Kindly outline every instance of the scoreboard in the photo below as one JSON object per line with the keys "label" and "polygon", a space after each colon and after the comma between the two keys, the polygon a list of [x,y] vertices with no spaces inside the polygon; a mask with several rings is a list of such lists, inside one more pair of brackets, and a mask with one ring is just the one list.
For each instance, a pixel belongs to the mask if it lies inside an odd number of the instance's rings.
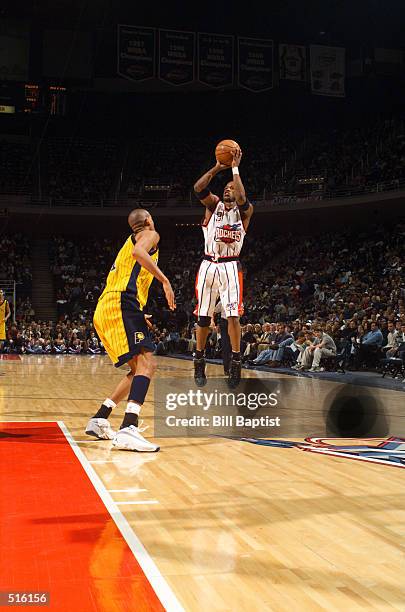
{"label": "scoreboard", "polygon": [[36,113],[37,114],[49,114],[57,116],[65,116],[67,104],[67,92],[66,87],[49,84],[45,85],[36,83],[21,83],[8,81],[4,81],[0,83],[0,114]]}
{"label": "scoreboard", "polygon": [[31,113],[40,112],[41,107],[41,103],[40,94],[41,94],[39,85],[35,84],[28,84],[30,83],[24,85],[24,112]]}

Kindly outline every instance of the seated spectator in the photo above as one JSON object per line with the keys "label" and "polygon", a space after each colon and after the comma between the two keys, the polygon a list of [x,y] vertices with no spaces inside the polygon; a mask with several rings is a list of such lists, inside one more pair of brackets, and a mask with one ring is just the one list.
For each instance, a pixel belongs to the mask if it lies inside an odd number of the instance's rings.
{"label": "seated spectator", "polygon": [[316,339],[314,334],[311,330],[305,329],[301,332],[304,336],[304,342],[302,342],[302,338],[300,338],[301,342],[296,341],[294,344],[294,348],[299,351],[296,355],[296,365],[292,368],[298,370],[303,369],[303,360],[305,353],[306,349],[313,345]]}
{"label": "seated spectator", "polygon": [[370,325],[370,329],[361,339],[358,349],[358,351],[355,356],[355,369],[359,369],[361,366],[368,367],[375,365],[377,359],[380,354],[383,343],[383,336],[379,328],[377,323],[373,321]]}
{"label": "seated spectator", "polygon": [[54,349],[55,353],[59,354],[64,353],[67,351],[67,345],[66,341],[61,332],[60,331],[54,341]]}
{"label": "seated spectator", "polygon": [[158,355],[167,355],[168,351],[168,333],[166,329],[163,329],[162,332],[157,331],[155,335],[154,341],[156,345],[155,354]]}
{"label": "seated spectator", "polygon": [[27,344],[26,345],[26,353],[29,354],[43,354],[44,352],[43,348],[43,344],[39,338],[29,340]]}
{"label": "seated spectator", "polygon": [[306,336],[303,331],[299,331],[296,335],[296,339],[292,338],[292,342],[284,347],[283,359],[288,359],[295,364],[291,365],[292,369],[296,369],[301,363],[301,359],[298,363],[298,358],[303,354],[307,345],[306,342]]}
{"label": "seated spectator", "polygon": [[[241,342],[241,349],[242,361],[245,361],[254,357],[256,357],[257,351],[257,343],[258,337],[255,331],[255,326],[251,324],[247,324],[245,331],[242,335]],[[259,324],[259,331],[261,330],[261,326]]]}
{"label": "seated spectator", "polygon": [[269,348],[269,346],[272,342],[275,336],[274,326],[269,323],[264,323],[262,326],[262,332],[258,339],[257,350],[258,356],[263,351]]}
{"label": "seated spectator", "polygon": [[397,331],[395,327],[395,323],[393,321],[389,321],[387,325],[387,335],[386,344],[382,347],[382,351],[386,354],[387,357],[390,357],[390,350],[394,349],[396,345],[395,339],[399,332]]}
{"label": "seated spectator", "polygon": [[177,352],[179,348],[180,339],[180,335],[179,332],[174,329],[171,329],[168,334],[168,335],[167,347],[168,353],[172,353],[172,354]]}
{"label": "seated spectator", "polygon": [[269,348],[261,352],[251,363],[255,365],[260,365],[267,364],[271,367],[280,367],[283,356],[285,347],[292,343],[294,340],[292,335],[285,324],[281,323],[277,325],[277,332],[269,346]]}
{"label": "seated spectator", "polygon": [[97,354],[101,354],[100,342],[96,335],[94,331],[91,331],[87,346],[87,352],[90,354],[96,355]]}
{"label": "seated spectator", "polygon": [[69,344],[67,352],[69,354],[80,354],[82,351],[82,343],[75,332],[73,332]]}
{"label": "seated spectator", "polygon": [[401,323],[401,331],[396,331],[394,339],[394,346],[387,351],[386,356],[388,358],[398,358],[405,359],[405,323]]}
{"label": "seated spectator", "polygon": [[324,357],[331,357],[336,355],[337,351],[336,345],[332,337],[325,333],[319,326],[314,329],[315,339],[314,343],[306,348],[303,356],[301,369],[309,369],[310,372],[319,372],[324,370],[320,365],[321,359]]}

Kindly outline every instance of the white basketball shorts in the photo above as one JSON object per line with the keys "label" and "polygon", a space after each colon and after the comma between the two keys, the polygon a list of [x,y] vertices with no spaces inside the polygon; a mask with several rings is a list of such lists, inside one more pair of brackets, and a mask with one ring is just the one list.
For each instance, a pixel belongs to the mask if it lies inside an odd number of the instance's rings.
{"label": "white basketball shorts", "polygon": [[198,316],[212,316],[219,295],[221,302],[226,317],[239,316],[243,313],[243,275],[240,262],[236,261],[223,262],[219,263],[203,260],[201,264],[197,275],[195,288],[196,288],[197,307],[195,313]]}

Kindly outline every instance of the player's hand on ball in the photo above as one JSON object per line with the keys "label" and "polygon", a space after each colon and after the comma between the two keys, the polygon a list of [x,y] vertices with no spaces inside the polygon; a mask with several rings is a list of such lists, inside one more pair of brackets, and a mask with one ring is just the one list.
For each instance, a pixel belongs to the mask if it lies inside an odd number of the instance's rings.
{"label": "player's hand on ball", "polygon": [[231,152],[233,158],[232,163],[232,167],[238,167],[240,163],[242,156],[242,151],[239,147],[239,149],[233,149]]}
{"label": "player's hand on ball", "polygon": [[215,167],[216,171],[218,172],[222,171],[226,169],[229,169],[229,166],[226,165],[221,163],[217,160]]}
{"label": "player's hand on ball", "polygon": [[170,283],[169,280],[165,280],[162,284],[166,299],[170,310],[174,310],[176,308],[174,292]]}

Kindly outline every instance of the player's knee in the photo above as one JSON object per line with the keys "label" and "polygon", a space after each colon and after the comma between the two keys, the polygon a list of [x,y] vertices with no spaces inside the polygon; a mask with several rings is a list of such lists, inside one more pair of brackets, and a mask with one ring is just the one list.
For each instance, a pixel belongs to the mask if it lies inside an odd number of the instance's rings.
{"label": "player's knee", "polygon": [[146,352],[138,356],[138,368],[136,372],[151,378],[155,372],[157,367],[156,360],[154,356],[151,352]]}
{"label": "player's knee", "polygon": [[205,328],[209,327],[211,320],[211,318],[207,316],[200,316],[199,318],[198,316],[197,325],[200,327]]}
{"label": "player's knee", "polygon": [[128,365],[131,369],[131,371],[127,373],[127,377],[130,378],[134,376],[136,372],[137,366],[137,358],[135,357],[129,361],[128,364]]}
{"label": "player's knee", "polygon": [[156,360],[154,356],[150,353],[150,358],[148,361],[148,367],[150,375],[149,377],[151,378],[154,374],[156,372],[157,366]]}
{"label": "player's knee", "polygon": [[237,316],[231,316],[227,318],[228,324],[228,325],[235,326],[239,323],[239,317]]}

